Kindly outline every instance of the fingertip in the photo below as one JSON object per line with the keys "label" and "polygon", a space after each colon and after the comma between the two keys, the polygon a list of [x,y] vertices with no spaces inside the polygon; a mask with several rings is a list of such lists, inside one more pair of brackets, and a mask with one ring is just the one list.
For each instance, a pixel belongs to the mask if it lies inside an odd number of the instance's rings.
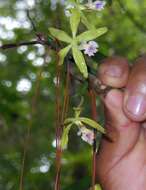
{"label": "fingertip", "polygon": [[143,122],[141,121],[145,120],[146,116],[146,95],[140,92],[137,91],[129,92],[127,89],[124,96],[124,100],[123,109],[128,118],[136,122]]}
{"label": "fingertip", "polygon": [[127,84],[129,72],[129,67],[127,59],[124,58],[119,56],[115,56],[108,58],[104,60],[103,61],[100,66],[99,69],[99,77],[103,84],[107,85],[108,86],[119,88],[123,87]]}
{"label": "fingertip", "polygon": [[122,102],[122,98],[123,96],[121,91],[114,89],[109,92],[108,93],[105,98],[105,100],[106,104],[112,108],[121,108]]}
{"label": "fingertip", "polygon": [[106,116],[110,121],[110,125],[117,129],[118,129],[118,131],[120,130],[129,123],[129,119],[126,116],[123,111],[123,106],[122,108],[123,102],[124,93],[119,90],[115,89],[114,89],[110,91],[109,91],[105,98],[105,103],[104,101],[106,110]]}
{"label": "fingertip", "polygon": [[126,115],[132,120],[138,122],[140,122],[146,119],[146,55],[144,55],[137,59],[131,71],[126,88],[125,92],[124,99],[123,109]]}

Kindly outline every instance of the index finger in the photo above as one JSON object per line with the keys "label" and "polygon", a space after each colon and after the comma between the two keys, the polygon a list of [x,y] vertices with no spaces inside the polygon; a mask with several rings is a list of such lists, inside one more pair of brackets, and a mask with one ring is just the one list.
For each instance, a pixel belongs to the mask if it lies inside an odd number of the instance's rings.
{"label": "index finger", "polygon": [[138,59],[132,69],[128,82],[125,93],[124,100],[124,108],[123,108],[127,116],[131,119],[135,121],[142,121],[146,119],[146,55],[144,55]]}

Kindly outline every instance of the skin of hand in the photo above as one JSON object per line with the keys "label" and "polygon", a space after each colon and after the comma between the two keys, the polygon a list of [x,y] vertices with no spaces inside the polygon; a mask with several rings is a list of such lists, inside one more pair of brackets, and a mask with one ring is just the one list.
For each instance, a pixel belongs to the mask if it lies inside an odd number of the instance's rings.
{"label": "skin of hand", "polygon": [[[117,56],[105,59],[100,66],[98,75],[103,84],[113,87],[106,95],[104,99],[105,111],[105,127],[107,131],[108,136],[114,141],[110,142],[103,138],[101,144],[99,151],[97,155],[97,180],[101,185],[104,190],[146,190],[146,130],[144,122],[146,118],[146,54],[145,56],[140,57],[130,69],[128,65],[128,61],[124,58]],[[124,91],[119,89],[124,87]]]}

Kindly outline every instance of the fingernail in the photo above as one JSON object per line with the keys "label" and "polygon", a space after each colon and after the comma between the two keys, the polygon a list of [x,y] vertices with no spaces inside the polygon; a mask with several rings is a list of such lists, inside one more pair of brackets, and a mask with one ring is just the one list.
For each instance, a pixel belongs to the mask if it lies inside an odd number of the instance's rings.
{"label": "fingernail", "polygon": [[127,110],[132,114],[138,116],[142,116],[146,111],[146,99],[145,95],[138,93],[137,94],[129,96],[128,100],[127,101]]}
{"label": "fingernail", "polygon": [[122,69],[116,66],[112,65],[113,66],[109,66],[107,70],[106,72],[105,70],[105,74],[109,75],[111,77],[121,77],[122,73],[123,73]]}

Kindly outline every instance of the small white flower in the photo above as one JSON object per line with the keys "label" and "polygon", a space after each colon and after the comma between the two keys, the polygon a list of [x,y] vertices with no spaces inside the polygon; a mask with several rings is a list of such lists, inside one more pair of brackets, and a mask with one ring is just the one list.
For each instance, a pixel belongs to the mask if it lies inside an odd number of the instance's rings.
{"label": "small white flower", "polygon": [[69,3],[68,5],[67,3],[66,9],[73,9],[75,7],[73,3]]}
{"label": "small white flower", "polygon": [[66,17],[70,17],[71,16],[71,12],[68,10],[66,9],[64,10],[65,14]]}
{"label": "small white flower", "polygon": [[99,45],[94,41],[89,41],[88,43],[86,42],[82,42],[80,46],[79,47],[80,50],[84,50],[84,54],[87,54],[89,56],[94,56],[94,54],[98,51]]}
{"label": "small white flower", "polygon": [[93,144],[94,140],[94,132],[93,131],[86,128],[87,127],[82,126],[82,128],[81,126],[77,134],[82,137],[81,138],[81,139],[86,142],[90,144],[91,146]]}

